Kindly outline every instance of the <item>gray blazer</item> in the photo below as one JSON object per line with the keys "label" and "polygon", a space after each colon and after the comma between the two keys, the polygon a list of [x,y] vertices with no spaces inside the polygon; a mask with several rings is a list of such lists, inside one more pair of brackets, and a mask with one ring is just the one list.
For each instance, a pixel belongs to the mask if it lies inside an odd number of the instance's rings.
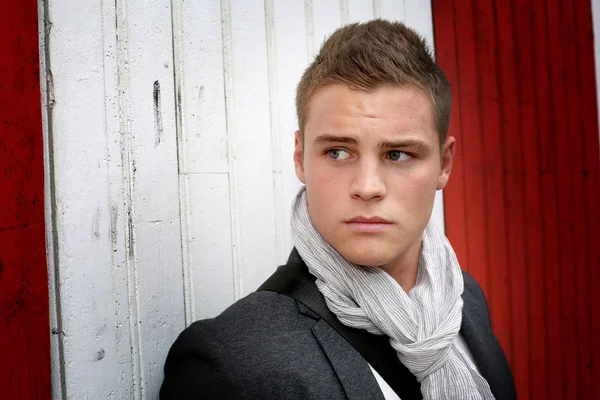
{"label": "gray blazer", "polygon": [[[216,318],[195,322],[182,333],[171,348],[165,364],[165,377],[160,393],[160,399],[271,399],[384,400],[383,395],[366,361],[361,354],[321,317],[306,306],[290,297],[275,292],[261,291],[251,294],[235,303]],[[468,274],[464,272],[463,315],[461,332],[483,376],[487,380],[496,400],[516,400],[514,384],[506,358],[492,331],[486,300],[480,287]],[[402,382],[415,388],[414,394],[401,396],[402,400],[421,398],[415,378],[402,365],[398,375]],[[287,263],[303,263],[297,252],[293,251]]]}

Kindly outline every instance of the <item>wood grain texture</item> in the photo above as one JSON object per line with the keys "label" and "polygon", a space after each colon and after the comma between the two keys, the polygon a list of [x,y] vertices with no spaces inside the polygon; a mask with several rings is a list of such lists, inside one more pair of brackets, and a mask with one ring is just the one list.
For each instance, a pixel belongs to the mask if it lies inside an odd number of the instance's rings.
{"label": "wood grain texture", "polygon": [[453,176],[445,194],[447,233],[462,263],[480,282],[489,299],[495,331],[511,363],[520,398],[589,399],[597,398],[600,369],[595,361],[598,356],[598,305],[600,300],[598,268],[600,241],[594,226],[598,226],[599,180],[597,104],[594,63],[593,33],[590,3],[586,1],[529,2],[521,0],[506,1],[492,0],[466,2],[433,0],[437,59],[451,82],[459,107],[453,111],[451,132],[461,142]]}
{"label": "wood grain texture", "polygon": [[0,364],[0,392],[4,398],[27,398],[50,399],[50,339],[48,285],[45,245],[44,210],[44,165],[40,85],[37,1],[7,1],[0,16],[0,347],[2,354]]}

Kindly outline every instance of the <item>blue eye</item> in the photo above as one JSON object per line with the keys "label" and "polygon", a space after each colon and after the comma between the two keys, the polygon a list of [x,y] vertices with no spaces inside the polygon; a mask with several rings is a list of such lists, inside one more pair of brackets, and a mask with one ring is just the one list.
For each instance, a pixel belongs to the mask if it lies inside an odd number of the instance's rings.
{"label": "blue eye", "polygon": [[344,150],[340,149],[331,149],[326,152],[328,153],[330,158],[334,160],[340,160],[347,159],[349,156],[348,152]]}
{"label": "blue eye", "polygon": [[390,151],[388,154],[388,158],[393,161],[404,161],[408,159],[410,159],[411,156],[401,151]]}

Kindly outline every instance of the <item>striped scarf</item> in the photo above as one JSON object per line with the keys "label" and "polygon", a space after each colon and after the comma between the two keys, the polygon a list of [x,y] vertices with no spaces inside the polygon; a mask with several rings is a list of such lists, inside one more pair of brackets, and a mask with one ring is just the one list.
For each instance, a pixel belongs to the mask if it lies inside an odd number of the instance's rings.
{"label": "striped scarf", "polygon": [[400,360],[416,377],[421,384],[421,390],[424,399],[494,399],[485,379],[481,376],[467,355],[458,348],[455,341],[461,326],[463,279],[457,259],[447,239],[431,222],[424,231],[416,285],[407,295],[397,282],[380,268],[354,265],[343,258],[332,246],[328,244],[312,224],[309,214],[305,187],[301,187],[294,203],[292,219],[292,234],[295,246],[311,273],[317,278],[316,283],[325,300],[328,307],[344,325],[380,335],[387,335]]}

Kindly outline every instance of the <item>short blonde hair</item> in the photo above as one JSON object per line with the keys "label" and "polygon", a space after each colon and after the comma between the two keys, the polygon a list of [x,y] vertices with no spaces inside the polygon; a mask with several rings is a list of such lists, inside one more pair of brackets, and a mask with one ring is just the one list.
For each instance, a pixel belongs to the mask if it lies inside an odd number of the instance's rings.
{"label": "short blonde hair", "polygon": [[443,72],[436,64],[424,39],[412,29],[401,23],[378,19],[363,23],[356,23],[345,26],[335,31],[323,44],[317,56],[305,71],[298,85],[296,95],[296,107],[300,132],[304,131],[308,115],[309,102],[318,89],[329,84],[345,84],[354,89],[371,91],[385,85],[413,85],[428,93],[432,101],[436,128],[441,146],[445,141],[449,127],[452,98],[449,84]]}

